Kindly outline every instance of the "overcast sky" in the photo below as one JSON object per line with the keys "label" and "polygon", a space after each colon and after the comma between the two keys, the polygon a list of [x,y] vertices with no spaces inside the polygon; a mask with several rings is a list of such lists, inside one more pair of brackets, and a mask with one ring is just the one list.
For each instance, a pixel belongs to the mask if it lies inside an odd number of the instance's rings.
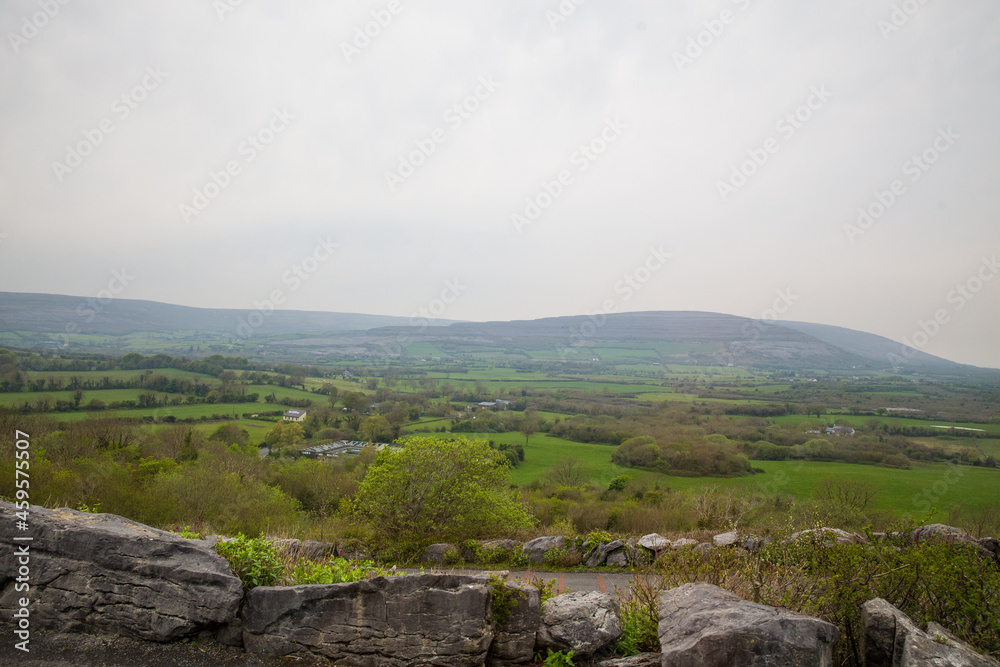
{"label": "overcast sky", "polygon": [[0,290],[93,296],[110,287],[122,297],[251,310],[276,294],[285,308],[409,316],[432,307],[445,319],[521,319],[612,310],[698,310],[765,318],[778,298],[782,319],[834,324],[880,334],[956,361],[1000,367],[1000,231],[1000,5],[994,0],[919,3],[915,0],[612,2],[569,0],[280,2],[276,0],[37,1],[7,0],[0,7]]}

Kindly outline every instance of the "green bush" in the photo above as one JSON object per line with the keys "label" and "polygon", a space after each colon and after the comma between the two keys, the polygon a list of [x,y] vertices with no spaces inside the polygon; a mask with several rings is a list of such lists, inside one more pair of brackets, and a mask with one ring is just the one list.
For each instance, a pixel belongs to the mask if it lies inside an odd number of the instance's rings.
{"label": "green bush", "polygon": [[[521,582],[533,586],[539,591],[540,597],[540,605],[544,605],[545,601],[555,596],[557,589],[557,580],[553,579],[547,581],[537,577],[527,575]],[[568,588],[567,590],[563,592],[568,592]]]}
{"label": "green bush", "polygon": [[216,544],[216,552],[227,560],[233,573],[242,580],[244,590],[248,591],[258,586],[269,586],[275,584],[284,572],[283,565],[276,549],[272,543],[262,536],[251,538],[240,533],[234,540]]}
{"label": "green bush", "polygon": [[581,555],[579,551],[566,547],[548,549],[543,555],[543,559],[545,564],[550,567],[572,567],[580,564],[581,560]]}
{"label": "green bush", "polygon": [[573,667],[574,663],[573,660],[574,652],[571,650],[565,653],[560,651],[555,652],[548,648],[547,656],[544,658],[543,667]]}
{"label": "green bush", "polygon": [[354,515],[369,525],[378,547],[392,545],[397,549],[415,552],[434,542],[455,543],[465,539],[507,536],[530,527],[533,521],[510,489],[506,458],[483,441],[460,439],[451,441],[425,437],[406,440],[404,448],[387,448],[380,452],[359,486],[354,505]]}
{"label": "green bush", "polygon": [[664,589],[662,581],[658,577],[638,576],[632,578],[627,591],[616,590],[619,599],[622,634],[615,647],[615,652],[624,656],[645,652],[653,652],[657,653],[661,650],[658,633],[659,613],[659,595]]}
{"label": "green bush", "polygon": [[326,561],[316,562],[302,558],[289,565],[283,578],[285,585],[322,584],[333,584],[359,581],[381,576],[393,576],[397,573],[383,569],[370,561],[353,561],[333,556]]}
{"label": "green bush", "polygon": [[583,541],[582,546],[585,550],[588,549],[597,547],[603,544],[610,543],[613,539],[611,533],[607,531],[599,530],[594,530],[587,534]]}
{"label": "green bush", "polygon": [[[775,541],[752,555],[741,550],[715,549],[705,559],[688,549],[667,550],[655,565],[666,589],[696,580],[718,585],[754,602],[790,609],[827,620],[840,628],[840,638],[835,649],[834,664],[862,666],[860,607],[867,601],[880,596],[922,625],[935,620],[984,653],[1000,658],[1000,572],[977,546],[934,542],[911,543],[908,539],[877,539],[869,535],[870,544],[823,544],[821,540],[801,540],[787,544]],[[910,526],[900,526],[897,533],[909,536]]]}
{"label": "green bush", "polygon": [[492,607],[493,611],[492,619],[498,629],[502,629],[506,624],[518,603],[526,595],[523,591],[513,587],[508,587],[504,579],[497,575],[489,575],[489,582],[493,591]]}

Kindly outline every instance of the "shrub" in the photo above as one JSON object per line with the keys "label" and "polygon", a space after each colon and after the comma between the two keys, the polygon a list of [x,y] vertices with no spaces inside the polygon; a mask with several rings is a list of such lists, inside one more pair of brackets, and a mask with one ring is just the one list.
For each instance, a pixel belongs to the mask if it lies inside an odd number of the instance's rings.
{"label": "shrub", "polygon": [[399,549],[415,552],[433,542],[456,542],[469,538],[497,537],[531,527],[531,518],[515,498],[509,487],[507,458],[483,442],[463,438],[451,441],[428,437],[407,439],[403,448],[387,448],[380,452],[361,483],[354,504],[354,515],[369,525],[375,539],[381,546],[394,545]]}
{"label": "shrub", "polygon": [[[553,579],[547,581],[530,575],[526,575],[522,582],[535,587],[539,591],[540,597],[540,604],[544,605],[545,601],[555,596],[557,591],[557,581]],[[563,592],[568,592],[568,588],[567,590]]]}
{"label": "shrub", "polygon": [[507,586],[505,581],[501,576],[490,574],[489,579],[493,592],[492,606],[493,610],[492,619],[498,629],[503,629],[517,605],[519,600],[526,596],[522,590]]}
{"label": "shrub", "polygon": [[640,575],[632,578],[626,592],[616,589],[619,599],[622,634],[615,647],[615,652],[624,656],[634,655],[643,652],[652,652],[659,653],[661,649],[658,634],[659,610],[659,594],[665,589],[661,578]]}
{"label": "shrub", "polygon": [[564,547],[548,549],[543,555],[543,559],[545,564],[551,567],[570,567],[581,564],[581,554],[574,549]]}
{"label": "shrub", "polygon": [[612,541],[612,536],[609,532],[601,530],[595,530],[588,533],[583,541],[583,547],[586,549],[594,548]]}
{"label": "shrub", "polygon": [[306,584],[333,584],[358,581],[381,576],[395,576],[396,573],[384,569],[369,561],[353,561],[333,556],[325,561],[315,562],[305,558],[301,558],[289,564],[283,577],[283,583],[290,586]]}
{"label": "shrub", "polygon": [[[907,540],[875,539],[869,534],[870,544],[824,544],[820,541],[800,540],[790,544],[773,542],[754,554],[728,549],[714,549],[705,559],[689,550],[667,550],[655,565],[667,588],[698,580],[724,587],[751,601],[814,615],[837,625],[841,633],[835,650],[834,664],[862,666],[860,607],[875,596],[885,599],[920,624],[937,621],[983,652],[1000,657],[1000,572],[976,546],[938,542],[911,543]],[[897,526],[897,532],[907,536],[912,526]]]}
{"label": "shrub", "polygon": [[241,533],[233,540],[216,544],[216,552],[227,560],[234,575],[242,579],[244,591],[248,591],[258,586],[267,586],[274,585],[282,574],[284,568],[277,550],[272,543],[262,536],[250,538]]}
{"label": "shrub", "polygon": [[613,491],[621,491],[625,490],[627,482],[632,478],[626,474],[621,474],[612,479],[608,486],[608,490]]}
{"label": "shrub", "polygon": [[571,650],[565,653],[560,651],[555,652],[548,648],[547,656],[544,658],[543,667],[573,667],[574,664],[573,659],[574,652]]}

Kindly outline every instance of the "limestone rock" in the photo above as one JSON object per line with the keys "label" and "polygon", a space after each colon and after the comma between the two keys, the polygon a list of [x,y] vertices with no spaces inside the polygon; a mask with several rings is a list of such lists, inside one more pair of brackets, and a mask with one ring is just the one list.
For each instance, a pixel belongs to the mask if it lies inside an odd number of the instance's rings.
{"label": "limestone rock", "polygon": [[520,547],[521,543],[516,540],[510,539],[501,539],[495,540],[484,541],[481,543],[484,548],[497,549],[502,549],[512,551]]}
{"label": "limestone rock", "polygon": [[863,631],[862,640],[862,651],[864,658],[864,664],[868,667],[890,666],[895,667],[899,665],[906,636],[919,631],[919,627],[904,614],[882,598],[875,598],[862,605],[861,615]]}
{"label": "limestone rock", "polygon": [[453,575],[417,574],[340,584],[287,587],[257,587],[247,594],[242,613],[244,628],[243,638],[246,649],[258,653],[349,665],[396,666],[419,664],[463,667],[484,664],[495,633],[490,618],[492,611],[492,588],[483,578]]}
{"label": "limestone rock", "polygon": [[442,564],[450,564],[457,561],[460,556],[458,549],[453,545],[445,543],[439,543],[428,546],[424,551],[422,557],[422,561],[427,563]]}
{"label": "limestone rock", "polygon": [[792,534],[788,539],[792,542],[805,538],[820,541],[825,545],[838,544],[865,544],[867,541],[863,536],[834,528],[823,527],[823,528],[805,530]]}
{"label": "limestone rock", "polygon": [[544,563],[544,555],[548,550],[562,548],[565,543],[565,539],[561,536],[547,536],[535,538],[524,544],[522,548],[530,564],[540,564]]}
{"label": "limestone rock", "polygon": [[596,667],[660,667],[662,663],[662,655],[659,653],[642,653],[636,655],[625,657],[606,660],[596,663]]}
{"label": "limestone rock", "polygon": [[837,626],[815,618],[746,601],[718,587],[703,582],[681,586],[662,593],[659,629],[664,667],[727,667],[734,664],[749,667],[762,667],[774,665],[811,665],[826,667],[832,666],[832,650],[838,636]]}
{"label": "limestone rock", "polygon": [[496,629],[495,636],[490,652],[489,667],[501,667],[512,665],[530,664],[533,660],[536,635],[540,622],[540,593],[535,586],[518,582],[507,582],[506,587],[522,593],[517,599],[517,604],[504,624]]}
{"label": "limestone rock", "polygon": [[[234,620],[242,595],[242,583],[231,572],[227,563],[206,541],[186,539],[112,514],[92,514],[69,509],[53,510],[30,506],[30,533],[16,533],[14,521],[0,521],[0,541],[9,546],[0,552],[0,613],[9,618],[23,593],[15,592],[15,577],[18,570],[16,552],[22,543],[12,541],[16,534],[33,536],[28,545],[32,583],[31,624],[61,632],[106,631],[136,638],[164,642],[215,629]],[[0,500],[0,514],[13,517],[14,505]]]}
{"label": "limestone rock", "polygon": [[573,650],[576,657],[590,656],[618,639],[622,632],[617,601],[610,594],[591,591],[568,593],[551,598],[544,603],[540,625],[536,640],[536,648],[542,650],[550,648],[557,651]]}
{"label": "limestone rock", "polygon": [[627,553],[624,546],[607,554],[607,557],[605,563],[608,567],[617,567],[622,568],[627,567],[628,562]]}
{"label": "limestone rock", "polygon": [[306,540],[301,542],[298,555],[316,560],[321,560],[326,559],[336,554],[337,548],[337,544],[311,540]]}
{"label": "limestone rock", "polygon": [[611,542],[601,545],[599,553],[598,564],[603,565],[608,564],[608,559],[610,555],[618,551],[622,551],[622,556],[624,559],[624,542],[621,540],[614,540]]}
{"label": "limestone rock", "polygon": [[638,545],[643,547],[651,551],[655,554],[658,554],[671,545],[670,541],[658,534],[654,533],[641,537],[638,541]]}
{"label": "limestone rock", "polygon": [[712,542],[715,547],[723,547],[737,545],[740,539],[739,536],[736,532],[728,532],[720,534],[714,536]]}
{"label": "limestone rock", "polygon": [[914,542],[929,541],[942,541],[952,543],[968,544],[979,543],[967,532],[958,528],[942,524],[931,524],[916,528],[911,535]]}
{"label": "limestone rock", "polygon": [[928,624],[928,632],[924,632],[905,614],[883,599],[875,598],[862,605],[862,650],[866,667],[1000,667],[1000,663],[979,654],[970,646],[956,639],[942,627],[934,623]]}
{"label": "limestone rock", "polygon": [[[951,634],[948,630],[939,624],[934,622],[928,622],[927,627],[926,634],[937,643],[943,643],[952,648],[957,649],[965,653],[970,664],[983,667],[1000,667],[1000,663],[994,659],[987,656],[983,656],[977,652],[975,648]],[[981,662],[976,662],[976,660],[981,660]]]}
{"label": "limestone rock", "polygon": [[681,539],[674,540],[671,545],[672,548],[677,549],[688,547],[693,547],[700,543],[696,540],[688,538],[679,538]]}

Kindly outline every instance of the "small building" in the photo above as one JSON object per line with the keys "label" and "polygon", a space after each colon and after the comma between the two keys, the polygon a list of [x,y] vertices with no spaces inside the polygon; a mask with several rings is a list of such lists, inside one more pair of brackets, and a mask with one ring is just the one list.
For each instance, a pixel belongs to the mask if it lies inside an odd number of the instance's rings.
{"label": "small building", "polygon": [[304,420],[308,413],[306,410],[298,409],[288,409],[283,415],[283,420],[286,421],[301,422]]}
{"label": "small building", "polygon": [[847,426],[834,426],[825,429],[825,433],[829,435],[846,436],[853,436],[855,433],[855,429],[851,427]]}

